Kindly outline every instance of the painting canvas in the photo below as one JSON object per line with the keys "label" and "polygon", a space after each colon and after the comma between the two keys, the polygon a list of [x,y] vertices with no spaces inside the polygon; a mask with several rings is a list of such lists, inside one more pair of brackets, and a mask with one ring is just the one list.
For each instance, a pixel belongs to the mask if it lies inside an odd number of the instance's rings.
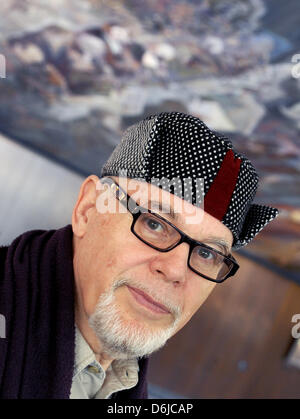
{"label": "painting canvas", "polygon": [[48,3],[41,0],[29,1],[8,0],[0,5],[0,22],[1,26],[0,51],[5,60],[5,69],[2,73],[0,96],[0,131],[11,139],[37,151],[82,175],[99,174],[101,167],[119,141],[124,128],[146,116],[162,111],[179,111],[192,114],[200,118],[210,127],[231,138],[236,147],[252,160],[260,175],[260,184],[256,202],[280,208],[280,215],[245,251],[248,255],[281,271],[289,278],[299,281],[300,263],[300,147],[299,143],[300,85],[300,36],[298,21],[298,0],[283,2],[272,0],[201,0],[164,0],[160,1],[116,0],[109,2],[98,0],[54,0]]}

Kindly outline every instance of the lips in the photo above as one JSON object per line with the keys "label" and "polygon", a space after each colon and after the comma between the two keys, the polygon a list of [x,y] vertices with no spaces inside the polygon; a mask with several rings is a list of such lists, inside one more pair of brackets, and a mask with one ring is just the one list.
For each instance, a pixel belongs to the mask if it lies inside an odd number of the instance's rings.
{"label": "lips", "polygon": [[138,302],[147,307],[151,310],[160,313],[170,313],[170,311],[163,305],[159,303],[152,299],[149,295],[138,289],[127,285],[130,291]]}

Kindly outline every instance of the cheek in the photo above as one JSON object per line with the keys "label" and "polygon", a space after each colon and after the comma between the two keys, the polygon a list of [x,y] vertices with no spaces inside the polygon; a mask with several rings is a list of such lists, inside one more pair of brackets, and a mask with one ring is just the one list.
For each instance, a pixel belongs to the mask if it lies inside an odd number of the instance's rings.
{"label": "cheek", "polygon": [[90,229],[89,233],[81,241],[75,258],[76,268],[78,274],[78,278],[80,297],[81,301],[86,313],[89,315],[93,312],[94,308],[98,301],[100,295],[107,290],[114,276],[114,270],[117,264],[117,258],[110,245],[110,240],[106,240],[101,239],[103,233],[95,229],[94,230]]}
{"label": "cheek", "polygon": [[113,283],[137,264],[137,259],[136,252],[132,246],[120,246],[117,240],[106,240],[106,244],[102,239],[99,243],[90,242],[90,246],[86,246],[80,257],[80,282],[81,296],[84,307],[87,314],[91,315],[101,295],[108,290]]}
{"label": "cheek", "polygon": [[111,258],[110,257],[107,261],[105,267],[104,265],[104,269],[110,269],[116,266],[117,258],[115,257]]}
{"label": "cheek", "polygon": [[109,267],[114,268],[114,265],[118,267],[119,271],[121,271],[139,266],[147,263],[153,254],[153,250],[148,246],[138,239],[129,229],[122,235],[117,235],[112,245],[107,253],[110,256],[107,260],[106,266]]}
{"label": "cheek", "polygon": [[92,249],[85,248],[83,251],[78,253],[77,258],[77,270],[79,278],[78,291],[80,295],[79,297],[82,305],[86,313],[90,315],[93,309],[97,302],[99,296],[101,292],[101,274],[99,274],[99,264],[100,262],[96,255],[92,255]]}

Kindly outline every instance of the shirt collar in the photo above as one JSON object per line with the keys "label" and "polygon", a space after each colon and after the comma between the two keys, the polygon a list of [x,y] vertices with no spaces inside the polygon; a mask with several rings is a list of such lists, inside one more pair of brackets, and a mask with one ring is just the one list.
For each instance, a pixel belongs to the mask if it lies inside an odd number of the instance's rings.
{"label": "shirt collar", "polygon": [[137,358],[117,360],[112,361],[111,365],[106,369],[106,374],[101,365],[97,360],[93,351],[81,333],[79,329],[76,324],[75,329],[75,360],[73,378],[74,378],[88,366],[92,364],[98,366],[104,373],[106,375],[115,381],[117,380],[120,384],[126,388],[134,386],[138,381],[138,376],[139,366]]}
{"label": "shirt collar", "polygon": [[76,324],[75,329],[75,361],[73,377],[74,377],[83,370],[90,364],[94,362],[95,361],[97,362],[95,355],[91,348],[86,341],[82,335],[79,329]]}

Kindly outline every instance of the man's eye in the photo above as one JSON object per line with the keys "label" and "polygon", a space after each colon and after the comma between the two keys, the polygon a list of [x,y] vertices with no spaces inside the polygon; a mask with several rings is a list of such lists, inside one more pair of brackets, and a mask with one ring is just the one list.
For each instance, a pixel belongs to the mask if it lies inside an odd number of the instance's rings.
{"label": "man's eye", "polygon": [[164,231],[164,228],[162,224],[155,220],[151,218],[149,219],[147,219],[146,222],[147,226],[152,230],[157,232],[161,232]]}
{"label": "man's eye", "polygon": [[197,253],[199,254],[197,255],[204,259],[209,260],[214,260],[215,258],[215,257],[214,253],[208,250],[209,249],[200,248]]}

